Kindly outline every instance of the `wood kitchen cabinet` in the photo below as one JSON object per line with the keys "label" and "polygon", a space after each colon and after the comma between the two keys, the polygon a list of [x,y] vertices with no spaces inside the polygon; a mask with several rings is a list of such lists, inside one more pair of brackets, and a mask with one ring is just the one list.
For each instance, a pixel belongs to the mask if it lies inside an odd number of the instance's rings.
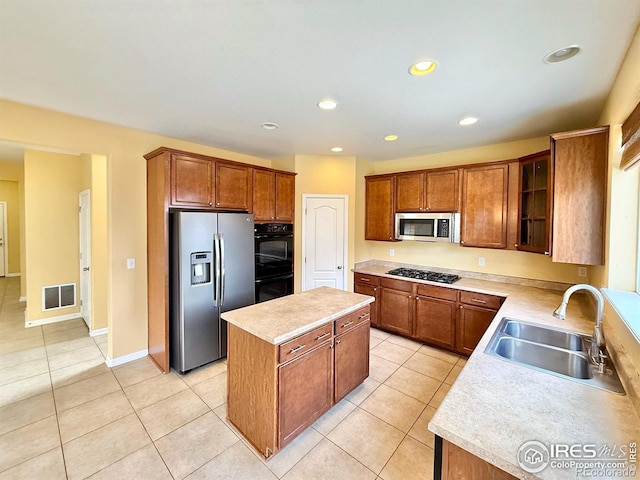
{"label": "wood kitchen cabinet", "polygon": [[553,174],[552,219],[552,228],[550,245],[552,261],[586,265],[602,265],[604,261],[604,243],[609,126],[596,128],[560,133],[551,135],[551,151]]}
{"label": "wood kitchen cabinet", "polygon": [[396,183],[395,188],[395,212],[457,212],[459,208],[459,182],[458,169],[449,169],[447,170],[429,170],[421,172],[415,172],[396,174],[395,179]]}
{"label": "wood kitchen cabinet", "polygon": [[171,194],[171,205],[179,207],[199,207],[210,208],[213,204],[213,193],[214,183],[213,178],[214,164],[211,160],[180,154],[171,155],[170,162],[171,180],[170,184]]}
{"label": "wood kitchen cabinet", "polygon": [[381,328],[397,333],[409,336],[413,336],[413,283],[408,281],[381,278],[380,283],[380,306],[378,324]]}
{"label": "wood kitchen cabinet", "polygon": [[370,305],[370,320],[371,326],[378,326],[378,314],[380,302],[379,299],[379,283],[380,277],[370,275],[355,273],[354,276],[354,293],[358,293],[371,296],[375,298],[375,302]]}
{"label": "wood kitchen cabinet", "polygon": [[517,480],[517,478],[452,443],[449,442],[436,436],[436,451],[441,451],[441,455],[436,454],[434,461],[438,461],[438,457],[441,457],[441,465],[436,465],[436,470],[441,466],[441,475],[440,480]]}
{"label": "wood kitchen cabinet", "polygon": [[481,338],[494,318],[504,299],[498,296],[474,292],[462,291],[460,294],[456,330],[456,350],[465,355],[470,355],[476,347]]}
{"label": "wood kitchen cabinet", "polygon": [[324,413],[330,409],[333,403],[333,351],[331,342],[327,340],[324,344],[284,365],[278,368],[278,444],[280,449],[288,444],[300,433],[313,423]]}
{"label": "wood kitchen cabinet", "polygon": [[414,317],[415,321],[414,338],[435,345],[454,350],[456,339],[456,302],[458,294],[456,290],[428,285],[416,284],[415,307]]}
{"label": "wood kitchen cabinet", "polygon": [[216,161],[215,164],[215,206],[220,209],[231,210],[252,211],[252,170],[250,167],[232,163]]}
{"label": "wood kitchen cabinet", "polygon": [[497,248],[506,248],[507,234],[508,177],[509,169],[506,163],[463,168],[461,227],[461,245],[472,247]]}
{"label": "wood kitchen cabinet", "polygon": [[386,176],[377,176],[365,177],[365,240],[394,241],[395,237],[394,231],[395,223],[394,197],[395,189],[395,178],[391,175]]}
{"label": "wood kitchen cabinet", "polygon": [[345,321],[338,322],[336,325],[336,334],[334,352],[334,403],[337,403],[366,379],[369,374],[369,355],[370,333],[370,324],[367,317],[366,321],[351,326],[351,328],[343,327],[344,332],[338,335],[339,325],[344,325]]}
{"label": "wood kitchen cabinet", "polygon": [[552,179],[550,165],[550,151],[548,150],[520,158],[519,207],[517,244],[516,249],[536,253],[548,253],[550,237],[550,216]]}
{"label": "wood kitchen cabinet", "polygon": [[294,218],[294,207],[295,197],[294,193],[295,185],[295,176],[285,173],[259,169],[255,168],[253,174],[253,195],[254,203],[253,208],[254,218],[256,222],[273,222],[292,223]]}

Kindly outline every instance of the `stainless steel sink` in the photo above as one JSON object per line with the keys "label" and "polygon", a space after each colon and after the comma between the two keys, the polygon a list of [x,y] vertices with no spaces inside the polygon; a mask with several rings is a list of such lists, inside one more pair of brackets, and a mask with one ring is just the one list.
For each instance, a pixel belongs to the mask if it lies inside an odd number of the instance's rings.
{"label": "stainless steel sink", "polygon": [[607,361],[605,371],[601,373],[598,368],[591,360],[589,356],[589,351],[591,344],[591,337],[577,333],[523,322],[505,317],[501,320],[484,353],[515,363],[547,373],[595,387],[621,394],[625,393],[612,363]]}
{"label": "stainless steel sink", "polygon": [[561,330],[547,328],[511,320],[507,320],[503,331],[510,336],[520,339],[561,348],[574,351],[583,351],[583,339],[588,338],[587,336]]}

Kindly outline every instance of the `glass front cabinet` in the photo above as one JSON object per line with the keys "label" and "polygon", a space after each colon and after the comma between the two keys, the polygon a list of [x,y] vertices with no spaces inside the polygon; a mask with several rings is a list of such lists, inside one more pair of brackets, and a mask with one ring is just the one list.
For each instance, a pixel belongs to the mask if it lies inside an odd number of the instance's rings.
{"label": "glass front cabinet", "polygon": [[550,151],[546,150],[519,159],[520,165],[520,199],[519,204],[518,243],[516,247],[518,250],[539,253],[549,254],[549,250],[552,184],[552,172],[550,166]]}

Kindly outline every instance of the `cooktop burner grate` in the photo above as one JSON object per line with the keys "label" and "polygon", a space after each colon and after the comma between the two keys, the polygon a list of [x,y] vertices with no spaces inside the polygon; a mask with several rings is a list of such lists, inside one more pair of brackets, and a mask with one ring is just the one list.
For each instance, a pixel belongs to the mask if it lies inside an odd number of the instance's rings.
{"label": "cooktop burner grate", "polygon": [[400,276],[404,277],[424,280],[442,283],[452,284],[460,279],[461,277],[457,275],[415,269],[403,268],[397,268],[387,272],[387,274]]}

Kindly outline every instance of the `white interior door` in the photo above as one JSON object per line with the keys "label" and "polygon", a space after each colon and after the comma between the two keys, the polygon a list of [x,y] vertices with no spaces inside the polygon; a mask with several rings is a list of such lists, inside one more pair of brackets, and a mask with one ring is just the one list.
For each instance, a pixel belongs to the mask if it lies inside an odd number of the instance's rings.
{"label": "white interior door", "polygon": [[347,240],[347,195],[303,195],[304,212],[303,225],[303,282],[302,289],[306,290],[322,286],[327,286],[344,290],[346,286]]}
{"label": "white interior door", "polygon": [[80,272],[80,300],[81,304],[80,311],[81,315],[90,330],[91,328],[91,232],[90,191],[86,190],[79,194],[79,240],[80,250],[79,254]]}
{"label": "white interior door", "polygon": [[6,202],[0,202],[0,277],[6,276],[7,262],[6,235],[7,234],[6,219]]}

